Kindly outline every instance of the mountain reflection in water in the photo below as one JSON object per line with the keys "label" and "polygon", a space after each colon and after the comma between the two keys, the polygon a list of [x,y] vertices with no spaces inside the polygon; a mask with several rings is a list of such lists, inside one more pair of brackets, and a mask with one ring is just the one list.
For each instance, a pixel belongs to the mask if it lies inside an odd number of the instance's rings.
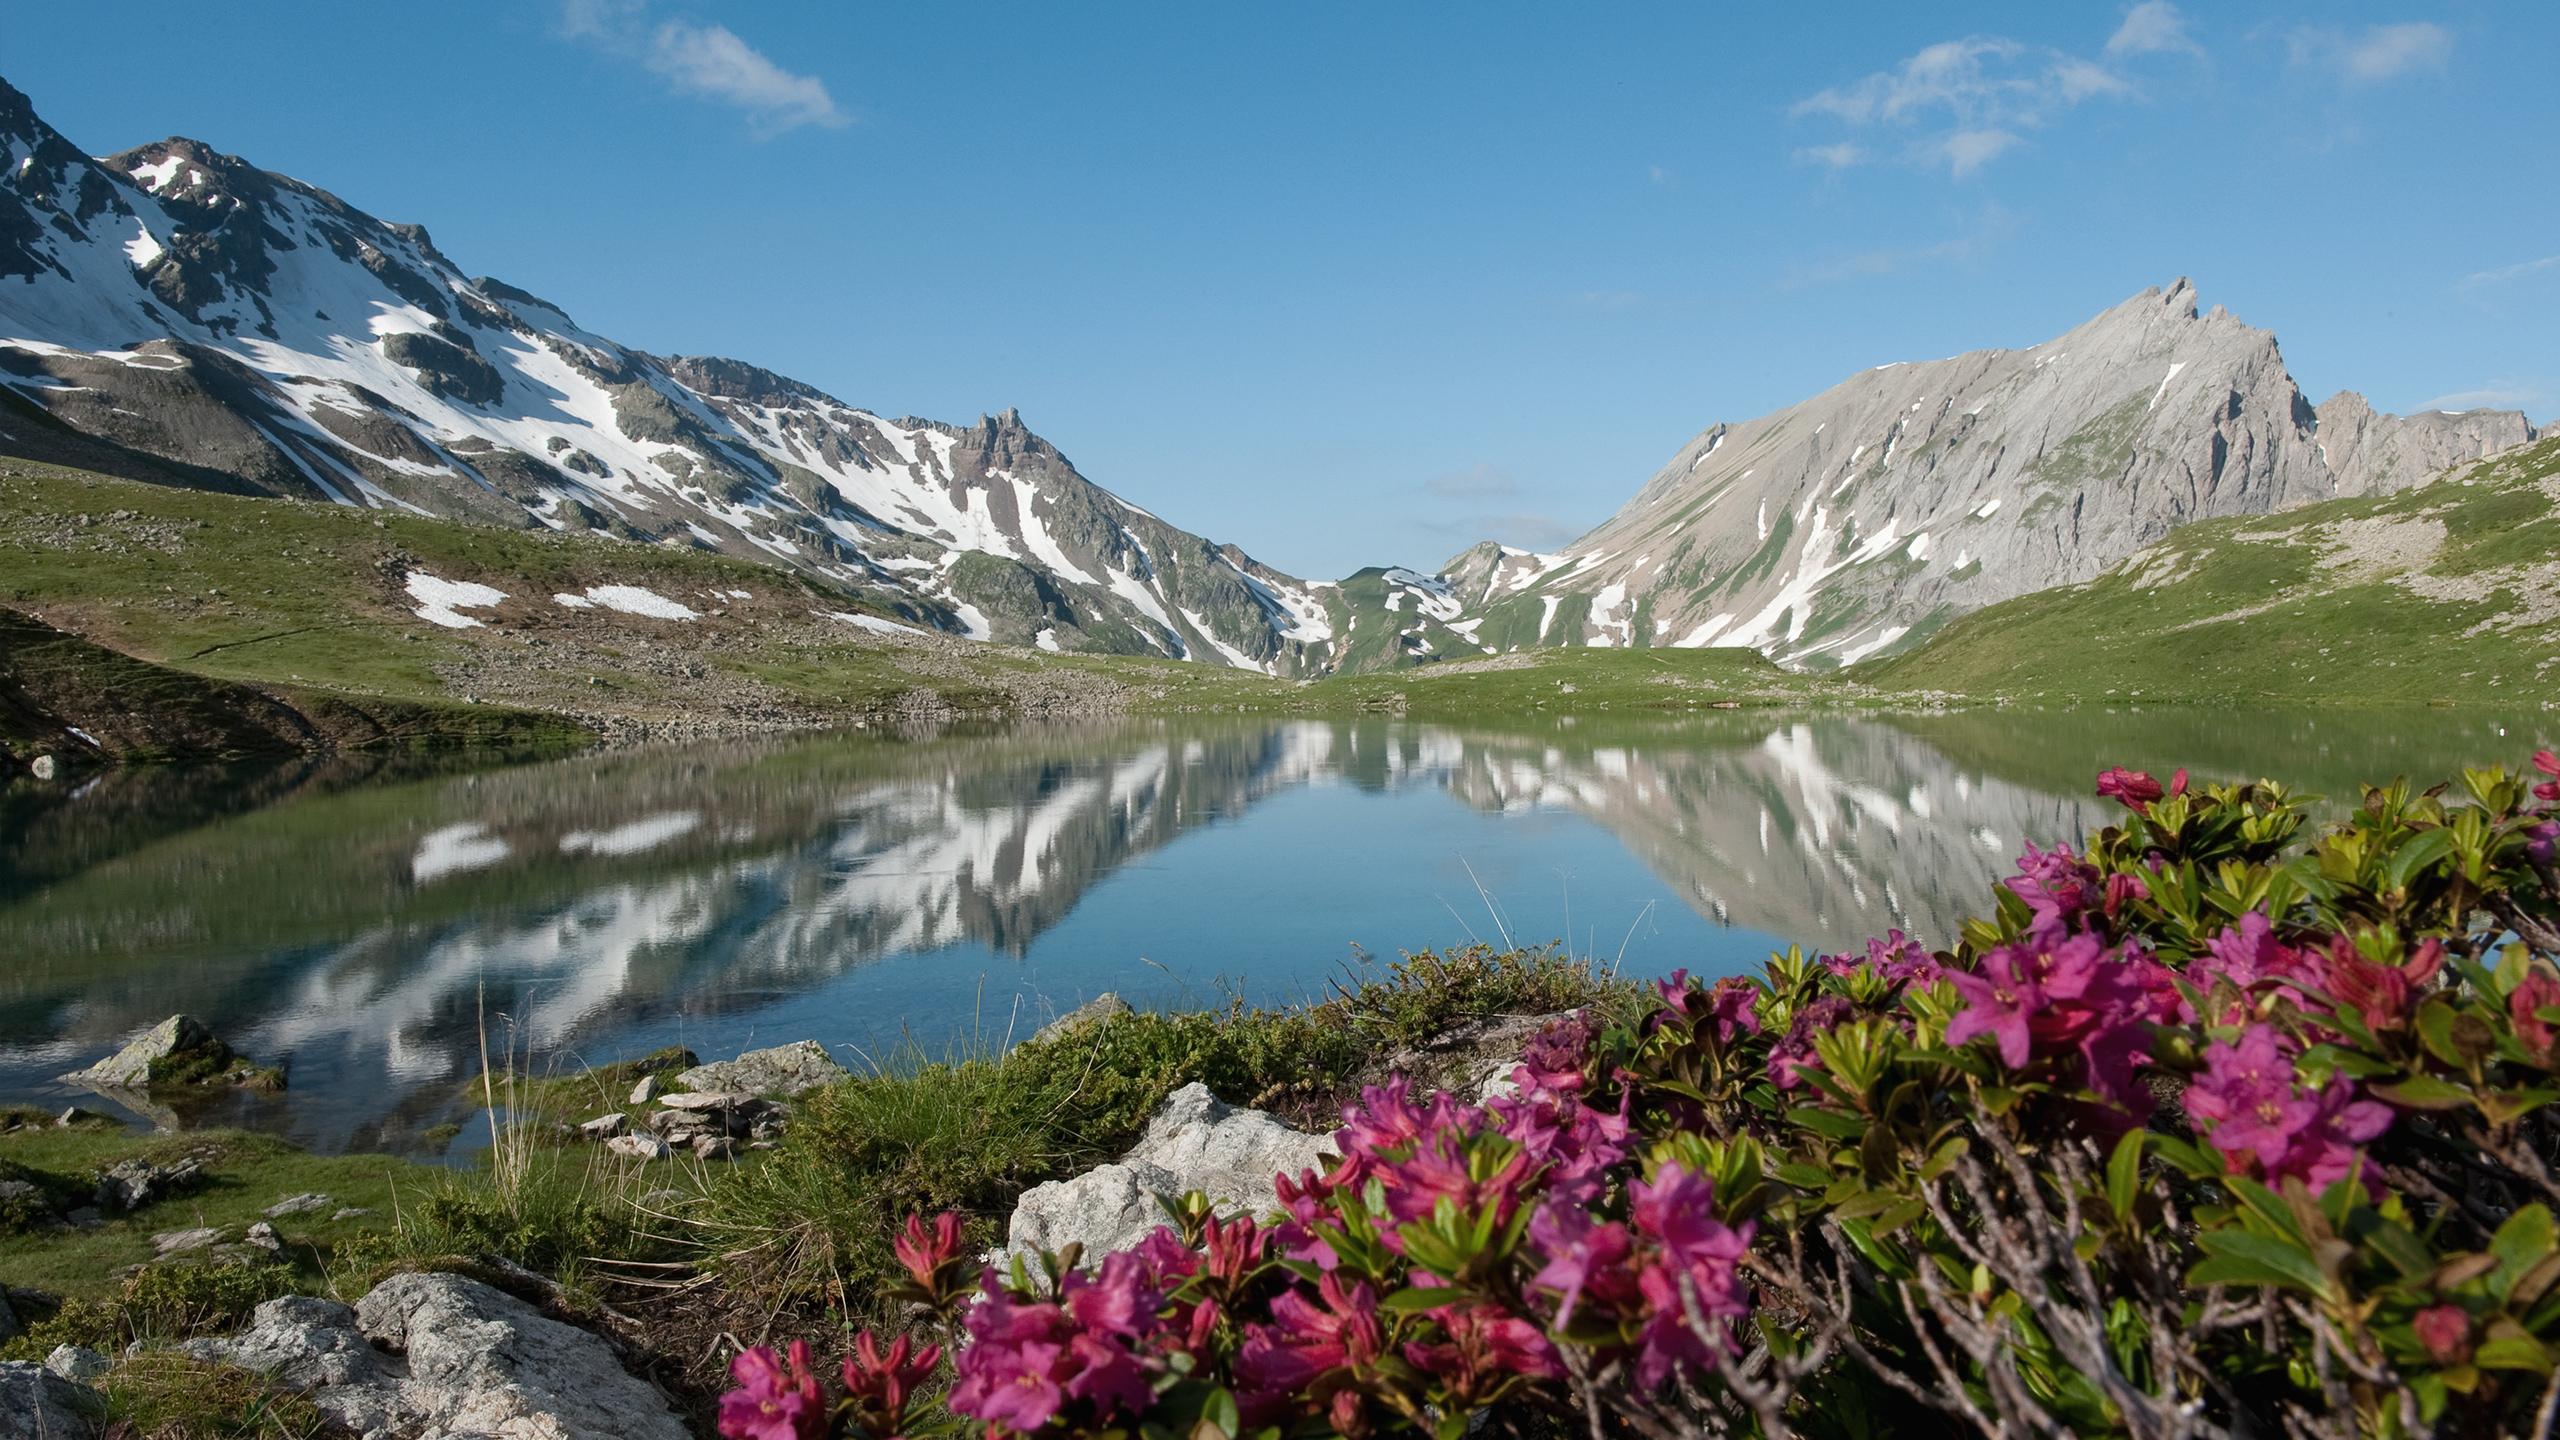
{"label": "mountain reflection in water", "polygon": [[425,1130],[461,1116],[484,1038],[555,1064],[608,1060],[679,1042],[707,1055],[814,1036],[854,1063],[899,1049],[999,1044],[1105,988],[1158,1007],[1319,994],[1361,944],[1383,952],[1484,940],[1554,941],[1641,972],[1730,972],[1789,942],[1839,949],[1893,927],[1942,944],[2027,840],[2074,839],[2109,815],[2088,786],[2101,764],[2193,765],[2201,775],[2268,774],[2350,799],[2357,779],[2527,754],[2539,717],[2080,712],[1901,717],[1719,715],[1703,721],[1470,731],[1384,721],[1136,722],[905,742],[829,737],[620,753],[439,778],[376,779],[313,765],[252,773],[129,771],[66,798],[19,787],[0,800],[0,1101],[66,1102],[49,1080],[175,1010],[197,1014],[248,1055],[292,1063],[293,1089],[283,1098],[228,1097],[205,1119],[274,1129],[320,1147],[420,1148]]}

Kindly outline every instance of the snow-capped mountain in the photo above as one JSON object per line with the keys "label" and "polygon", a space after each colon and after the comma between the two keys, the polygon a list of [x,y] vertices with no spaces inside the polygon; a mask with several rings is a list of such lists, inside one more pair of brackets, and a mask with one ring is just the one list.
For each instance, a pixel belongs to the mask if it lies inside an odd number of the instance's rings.
{"label": "snow-capped mountain", "polygon": [[1487,645],[1738,646],[1797,663],[1843,663],[1911,645],[1952,616],[2034,590],[2086,580],[2178,526],[2202,518],[2265,513],[2316,500],[2394,490],[2535,437],[2521,412],[2479,411],[2400,417],[2379,413],[2352,391],[2313,407],[2288,375],[2274,337],[2215,308],[2202,315],[2185,279],[2137,295],[2056,339],[2021,350],[1990,350],[1869,370],[1810,400],[1753,421],[1714,425],[1693,439],[1610,520],[1553,556],[1480,545],[1453,559],[1444,578]]}
{"label": "snow-capped mountain", "polygon": [[1301,581],[1172,525],[1095,485],[1011,411],[965,426],[879,415],[738,359],[654,356],[589,331],[530,292],[458,269],[418,226],[382,223],[323,191],[179,138],[92,160],[42,122],[24,95],[0,85],[0,451],[175,484],[413,509],[476,523],[603,531],[637,542],[704,547],[790,569],[921,625],[1044,649],[1177,657],[1291,676],[1400,667],[1542,646],[1746,646],[1798,665],[1836,665],[1911,647],[1952,616],[2033,590],[2086,580],[2184,523],[2402,487],[2535,435],[2515,411],[2390,417],[2349,391],[2313,407],[2290,378],[2272,335],[2198,306],[2188,282],[2143,292],[2049,343],[1872,369],[1788,410],[1702,431],[1612,519],[1553,556],[1479,544],[1436,573],[1373,567],[1337,583]]}
{"label": "snow-capped mountain", "polygon": [[418,226],[384,223],[315,188],[179,138],[92,160],[44,123],[24,95],[0,82],[0,392],[26,402],[0,421],[9,451],[164,482],[409,509],[481,523],[606,531],[635,541],[697,546],[795,568],[912,619],[959,633],[1059,650],[1178,656],[1291,675],[1329,668],[1333,623],[1321,589],[1172,526],[1090,482],[1011,410],[968,426],[883,417],[739,360],[649,355],[592,332],[526,290],[461,271]]}

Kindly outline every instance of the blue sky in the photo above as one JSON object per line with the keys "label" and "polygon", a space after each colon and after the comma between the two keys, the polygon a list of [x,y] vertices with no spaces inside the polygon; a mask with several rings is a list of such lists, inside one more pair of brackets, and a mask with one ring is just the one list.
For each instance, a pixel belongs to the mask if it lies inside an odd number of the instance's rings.
{"label": "blue sky", "polygon": [[1480,535],[1550,545],[1604,518],[1697,430],[1799,400],[1870,364],[2042,340],[2145,286],[2192,274],[2204,299],[2274,331],[2311,397],[2356,387],[2386,409],[2493,404],[2560,416],[2560,86],[2560,5],[2502,4],[1811,6],[809,4],[749,6],[634,0],[378,6],[238,3],[15,6],[0,27],[0,68],[72,140],[102,154],[175,132],[313,182],[386,219],[424,222],[456,263],[544,294],[598,331],[652,351],[736,354],[875,409],[961,421],[1013,404],[1092,478],[1173,520],[1312,577],[1381,562],[1433,564]]}

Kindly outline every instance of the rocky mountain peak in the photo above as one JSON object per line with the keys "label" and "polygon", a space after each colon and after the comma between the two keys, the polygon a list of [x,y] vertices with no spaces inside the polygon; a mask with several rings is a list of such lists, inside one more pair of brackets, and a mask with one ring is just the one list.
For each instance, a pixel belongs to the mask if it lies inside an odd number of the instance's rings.
{"label": "rocky mountain peak", "polygon": [[1532,635],[1539,644],[1746,646],[1806,665],[1852,661],[1914,643],[1950,616],[2028,591],[2082,581],[2179,525],[2214,516],[2259,514],[2340,494],[2388,490],[2530,437],[2520,414],[2385,417],[2350,395],[2316,411],[2292,382],[2273,333],[2244,324],[2219,306],[2203,312],[2190,278],[2133,295],[2048,342],[1864,370],[1808,401],[1753,421],[1711,426],[1682,447],[1619,514],[1553,556],[1522,556],[1476,547],[1451,561],[1452,577],[1491,608],[1480,634]]}

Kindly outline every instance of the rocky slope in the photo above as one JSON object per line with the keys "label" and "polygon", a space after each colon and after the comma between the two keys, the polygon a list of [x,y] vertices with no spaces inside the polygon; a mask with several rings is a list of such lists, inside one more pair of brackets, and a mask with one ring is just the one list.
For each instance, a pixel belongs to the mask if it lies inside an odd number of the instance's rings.
{"label": "rocky slope", "polygon": [[1748,646],[1793,663],[1837,664],[1910,647],[1953,616],[2032,591],[2084,581],[2183,524],[2406,488],[2447,467],[2529,442],[2536,432],[2516,411],[2391,417],[2349,391],[2313,407],[2288,375],[2274,336],[2215,309],[2199,313],[2194,287],[2185,281],[2143,292],[2048,343],[1869,370],[1806,402],[1752,421],[1712,426],[1690,442],[1611,519],[1555,556],[1480,545],[1452,560],[1445,575],[1474,634],[1496,649],[1542,644]]}
{"label": "rocky slope", "polygon": [[488,524],[606,532],[635,541],[708,549],[804,571],[873,606],[947,631],[1053,649],[1193,658],[1286,675],[1327,668],[1333,625],[1318,590],[1162,521],[1091,483],[1011,410],[966,426],[880,416],[739,360],[651,355],[593,333],[524,289],[462,272],[418,226],[384,223],[317,189],[181,138],[91,160],[43,122],[24,95],[0,82],[0,389],[0,452],[168,483],[413,510]]}
{"label": "rocky slope", "polygon": [[2187,527],[2085,581],[2016,598],[1952,623],[1927,649],[1878,666],[1871,678],[1885,686],[1920,678],[1977,694],[2259,701],[2300,695],[2359,703],[2543,703],[2560,671],[2560,434],[2386,494],[2333,499],[2275,515],[2218,520]]}

